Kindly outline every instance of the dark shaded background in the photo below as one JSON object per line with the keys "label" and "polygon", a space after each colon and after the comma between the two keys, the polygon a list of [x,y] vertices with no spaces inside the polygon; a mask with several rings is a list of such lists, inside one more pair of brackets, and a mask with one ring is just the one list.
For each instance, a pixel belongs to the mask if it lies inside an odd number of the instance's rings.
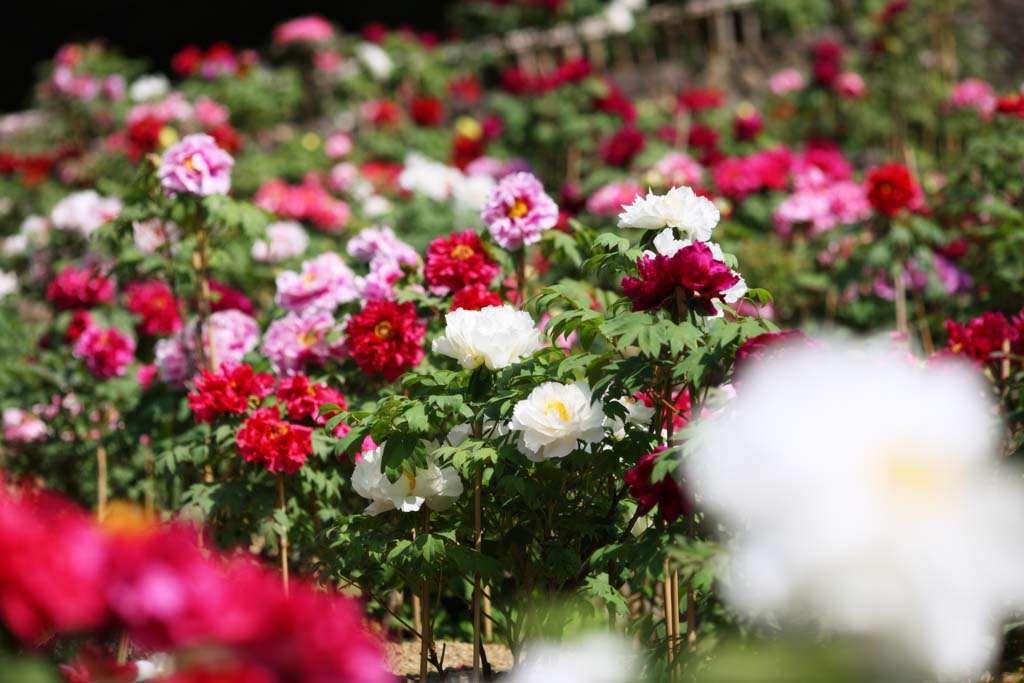
{"label": "dark shaded background", "polygon": [[7,0],[0,0],[2,15],[0,25],[0,111],[10,111],[27,107],[36,77],[36,65],[52,57],[60,46],[68,42],[102,38],[128,56],[147,59],[155,69],[168,73],[171,56],[186,44],[193,43],[205,47],[221,40],[238,47],[263,47],[269,43],[273,26],[286,19],[314,12],[323,15],[347,32],[356,32],[367,23],[380,22],[392,27],[407,25],[423,30],[443,32],[446,12],[453,0],[339,0],[334,2],[282,0],[275,2],[247,2],[239,0]]}

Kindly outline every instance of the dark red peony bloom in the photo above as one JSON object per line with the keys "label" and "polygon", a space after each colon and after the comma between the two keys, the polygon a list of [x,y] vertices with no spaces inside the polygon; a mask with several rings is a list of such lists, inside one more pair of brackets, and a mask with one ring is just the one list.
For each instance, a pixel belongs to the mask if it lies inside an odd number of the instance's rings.
{"label": "dark red peony bloom", "polygon": [[113,282],[93,269],[86,268],[78,269],[67,267],[58,274],[47,286],[46,298],[54,304],[58,309],[68,310],[80,308],[87,308],[112,301],[114,293]]}
{"label": "dark red peony bloom", "polygon": [[841,71],[842,66],[843,48],[838,42],[830,39],[823,39],[814,44],[811,48],[812,66],[812,71],[815,81],[826,88],[830,88]]}
{"label": "dark red peony bloom", "polygon": [[993,358],[994,355],[1002,356],[1005,345],[1009,345],[1011,350],[1020,353],[1024,344],[1024,322],[1020,319],[1014,321],[1015,325],[1003,314],[998,312],[987,312],[971,320],[965,325],[947,320],[945,324],[948,334],[946,351],[951,354],[965,357],[978,363],[999,362],[1001,358]]}
{"label": "dark red peony bloom", "polygon": [[389,381],[394,381],[404,372],[419,364],[424,355],[422,343],[427,328],[417,320],[415,308],[412,303],[398,303],[382,300],[369,301],[361,312],[351,317],[346,326],[346,348],[362,371],[369,376],[380,373]]}
{"label": "dark red peony bloom", "polygon": [[[673,433],[677,432],[688,424],[692,416],[690,395],[688,389],[683,389],[675,398],[672,420],[673,424]],[[636,392],[635,399],[642,401],[647,408],[655,408],[656,406],[651,393],[647,392]]]}
{"label": "dark red peony bloom", "polygon": [[593,101],[594,106],[597,110],[619,116],[623,123],[632,124],[636,119],[636,109],[632,102],[622,91],[619,86],[606,77],[604,83],[606,89],[603,95],[595,97]]}
{"label": "dark red peony bloom", "polygon": [[74,344],[86,330],[93,326],[93,320],[91,315],[87,310],[79,309],[74,312],[69,322],[65,332],[65,341],[70,344]]}
{"label": "dark red peony bloom", "polygon": [[370,42],[379,43],[383,41],[388,36],[388,27],[382,23],[378,22],[370,22],[361,28],[361,34],[364,39]]}
{"label": "dark red peony bloom", "polygon": [[763,333],[747,340],[738,348],[735,356],[733,368],[734,384],[738,386],[743,374],[749,372],[749,368],[767,357],[771,357],[785,349],[803,346],[811,346],[812,340],[799,330],[786,330],[784,331]]}
{"label": "dark red peony bloom", "polygon": [[126,132],[127,142],[127,154],[132,161],[139,161],[144,155],[156,150],[159,146],[160,136],[166,122],[160,117],[154,114],[147,114],[129,124]]}
{"label": "dark red peony bloom", "polygon": [[750,108],[745,108],[737,112],[733,122],[733,128],[735,137],[741,141],[747,141],[752,140],[758,136],[764,129],[764,123],[760,114],[756,109]]}
{"label": "dark red peony bloom", "polygon": [[482,88],[478,79],[470,73],[463,76],[452,78],[448,83],[447,88],[449,93],[467,104],[472,105],[476,104],[480,99],[482,95]]}
{"label": "dark red peony bloom", "polygon": [[293,473],[298,471],[312,452],[311,428],[281,420],[279,409],[274,406],[255,411],[245,422],[242,428],[236,433],[236,441],[240,454],[246,461],[263,464],[270,472]]}
{"label": "dark red peony bloom", "polygon": [[723,91],[712,88],[690,88],[680,92],[677,97],[677,110],[689,112],[695,114],[716,109],[722,106],[725,100],[725,95]]}
{"label": "dark red peony bloom", "polygon": [[179,331],[182,323],[178,312],[177,301],[170,287],[164,282],[157,280],[130,283],[126,289],[128,311],[140,317],[138,328],[145,335],[170,335]]}
{"label": "dark red peony bloom", "polygon": [[195,382],[195,391],[188,394],[188,401],[197,421],[212,423],[217,416],[225,413],[244,414],[252,407],[258,406],[261,401],[272,392],[274,381],[274,376],[266,373],[256,373],[250,365],[244,364],[232,367],[222,367],[216,374],[204,369]]}
{"label": "dark red peony bloom", "polygon": [[717,313],[712,300],[722,298],[725,292],[739,281],[739,277],[724,263],[716,259],[710,248],[704,243],[698,242],[682,248],[672,258],[661,255],[647,255],[637,258],[638,278],[628,277],[623,279],[622,286],[626,296],[633,300],[633,311],[656,309],[676,294],[677,287],[681,291],[688,305],[702,315],[709,316]]}
{"label": "dark red peony bloom", "polygon": [[181,76],[192,76],[199,72],[203,57],[200,48],[194,45],[188,45],[183,48],[173,56],[171,62],[172,70],[177,74]]}
{"label": "dark red peony bloom", "polygon": [[642,132],[630,125],[622,128],[601,143],[600,148],[600,154],[602,159],[606,164],[623,167],[628,166],[635,156],[644,149],[646,142]]}
{"label": "dark red peony bloom", "polygon": [[920,198],[920,191],[906,166],[898,163],[891,163],[876,168],[869,173],[867,181],[868,198],[873,208],[879,213],[886,216],[894,216],[906,209],[912,209]]}
{"label": "dark red peony bloom", "polygon": [[233,288],[222,282],[210,280],[211,300],[211,311],[215,312],[229,310],[238,310],[250,316],[254,315],[254,306],[251,300],[239,290]]}
{"label": "dark red peony bloom", "polygon": [[414,122],[419,126],[430,127],[438,126],[442,123],[444,115],[444,109],[442,101],[436,97],[424,95],[420,95],[413,98],[409,106],[409,113]]}
{"label": "dark red peony bloom", "polygon": [[218,147],[233,154],[237,154],[242,149],[242,140],[238,132],[228,122],[211,128],[206,131],[214,140]]}
{"label": "dark red peony bloom", "polygon": [[997,105],[996,110],[998,113],[1014,115],[1024,118],[1024,97],[1020,94],[1015,93],[1010,95],[1000,96],[997,100]]}
{"label": "dark red peony bloom", "polygon": [[652,482],[652,475],[658,454],[665,450],[665,446],[660,446],[653,453],[643,456],[635,467],[626,472],[623,480],[629,489],[629,495],[637,501],[640,514],[647,514],[657,505],[660,514],[665,521],[672,522],[691,511],[691,506],[683,494],[680,486],[669,473],[658,482]]}
{"label": "dark red peony bloom", "polygon": [[454,293],[451,310],[465,309],[468,310],[478,310],[490,306],[502,306],[502,301],[500,297],[497,293],[490,290],[482,284],[475,284],[462,288]]}
{"label": "dark red peony bloom", "polygon": [[452,165],[464,170],[470,163],[483,155],[486,148],[487,139],[484,135],[474,136],[457,133],[453,136],[451,156]]}
{"label": "dark red peony bloom", "polygon": [[467,230],[461,233],[451,233],[449,238],[440,237],[432,241],[427,249],[424,269],[425,281],[433,294],[444,295],[471,285],[480,284],[488,287],[500,270],[496,261],[488,254],[479,238],[473,230]]}
{"label": "dark red peony bloom", "polygon": [[698,123],[694,123],[691,127],[688,134],[688,146],[700,150],[710,150],[717,149],[719,138],[717,131],[713,128],[704,124]]}

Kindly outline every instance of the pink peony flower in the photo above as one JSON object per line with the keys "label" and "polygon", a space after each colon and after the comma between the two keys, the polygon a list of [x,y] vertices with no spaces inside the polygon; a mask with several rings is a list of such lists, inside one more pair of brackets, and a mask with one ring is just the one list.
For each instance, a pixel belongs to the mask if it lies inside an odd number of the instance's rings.
{"label": "pink peony flower", "polygon": [[359,175],[358,168],[353,164],[349,162],[343,162],[337,164],[330,170],[327,181],[328,187],[333,191],[341,193],[345,192],[352,188]]}
{"label": "pink peony flower", "polygon": [[194,374],[193,366],[181,335],[160,340],[155,344],[154,361],[158,376],[162,382],[175,386],[180,386],[190,377]]}
{"label": "pink peony flower", "polygon": [[230,173],[235,161],[228,153],[219,147],[211,136],[203,134],[194,134],[188,136],[164,152],[158,172],[161,185],[166,193],[172,196],[179,194],[189,194],[199,196],[206,196],[216,194],[227,194],[230,188]]}
{"label": "pink peony flower", "polygon": [[290,376],[303,371],[308,364],[323,365],[328,358],[342,355],[341,348],[343,343],[339,333],[333,341],[328,338],[340,329],[331,313],[314,311],[304,315],[292,313],[271,323],[265,335],[261,351],[270,361],[276,374]]}
{"label": "pink peony flower", "polygon": [[46,438],[48,430],[44,422],[30,412],[14,407],[3,409],[2,418],[3,437],[8,441],[17,442],[29,442],[42,440]]}
{"label": "pink peony flower", "polygon": [[606,215],[611,216],[616,215],[623,210],[623,206],[631,204],[636,198],[644,196],[644,191],[640,185],[630,180],[623,180],[609,183],[601,187],[590,196],[585,205],[588,212],[598,215]]}
{"label": "pink peony flower", "polygon": [[330,159],[335,160],[339,159],[347,155],[353,148],[353,141],[351,135],[345,132],[335,132],[328,136],[325,143],[325,152]]}
{"label": "pink peony flower", "polygon": [[274,43],[280,45],[297,42],[319,43],[329,40],[334,36],[334,30],[330,23],[322,17],[317,15],[308,15],[284,22],[275,27],[273,34]]}
{"label": "pink peony flower", "polygon": [[861,184],[848,181],[841,181],[832,184],[806,187],[799,189],[780,203],[773,213],[773,219],[777,233],[787,238],[791,233],[795,225],[804,225],[808,227],[807,234],[814,236],[828,231],[839,225],[848,225],[865,220],[871,216],[871,206],[868,200],[866,191]]}
{"label": "pink peony flower", "polygon": [[482,219],[495,242],[504,248],[514,251],[539,241],[542,232],[551,228],[558,222],[558,206],[544,191],[543,184],[533,175],[526,172],[518,172],[501,179],[489,196],[482,212]]}
{"label": "pink peony flower", "polygon": [[230,111],[227,106],[222,105],[207,97],[203,96],[196,99],[194,109],[194,115],[197,121],[206,128],[215,128],[227,124],[229,120]]}
{"label": "pink peony flower", "polygon": [[124,375],[127,367],[134,359],[135,340],[113,327],[104,329],[93,325],[83,332],[75,344],[73,351],[75,356],[84,360],[87,368],[96,378],[103,379]]}
{"label": "pink peony flower", "polygon": [[383,256],[379,256],[370,262],[370,271],[366,276],[357,278],[356,287],[360,297],[363,301],[380,300],[394,300],[394,293],[393,284],[404,276],[405,272],[399,262]]}
{"label": "pink peony flower", "polygon": [[231,365],[240,364],[246,354],[256,348],[260,337],[259,326],[255,319],[236,309],[214,312],[209,318],[202,337],[205,351],[216,361],[214,371],[226,364]]}
{"label": "pink peony flower", "polygon": [[311,311],[333,311],[339,304],[348,302],[357,298],[358,294],[355,288],[355,275],[336,253],[327,252],[302,264],[301,272],[286,271],[278,275],[276,279],[277,292],[275,300],[277,304],[291,312],[300,313]]}
{"label": "pink peony flower", "polygon": [[954,87],[950,99],[950,103],[953,107],[963,109],[971,108],[976,110],[986,121],[991,118],[997,107],[998,101],[992,86],[984,80],[971,78],[960,82]]}
{"label": "pink peony flower", "polygon": [[103,197],[93,190],[84,190],[70,194],[56,204],[51,210],[50,219],[55,228],[76,232],[84,237],[88,237],[99,227],[113,220],[119,215],[123,205],[120,200],[114,197]]}
{"label": "pink peony flower", "polygon": [[305,252],[309,242],[309,238],[301,224],[293,221],[286,222],[276,222],[267,226],[266,230],[267,238],[258,240],[253,245],[251,253],[254,260],[263,262],[276,263],[300,256]]}
{"label": "pink peony flower", "polygon": [[834,91],[844,98],[858,99],[863,97],[866,93],[867,88],[866,83],[861,75],[855,72],[843,72],[837,76],[833,84]]}
{"label": "pink peony flower", "polygon": [[772,74],[769,80],[769,88],[772,93],[779,97],[783,97],[789,94],[803,90],[806,84],[805,78],[800,71],[792,68],[786,68]]}
{"label": "pink peony flower", "polygon": [[154,218],[144,221],[137,221],[133,223],[133,236],[136,247],[144,254],[153,254],[166,244],[173,244],[180,239],[180,228],[174,223],[169,221],[165,222],[158,218]]}
{"label": "pink peony flower", "polygon": [[[669,152],[653,166],[652,170],[658,175],[659,184],[666,187],[693,186],[698,186],[702,184],[703,167],[686,153],[680,152]],[[630,204],[634,198],[632,197],[621,203]],[[614,213],[618,213],[620,209],[616,208]]]}

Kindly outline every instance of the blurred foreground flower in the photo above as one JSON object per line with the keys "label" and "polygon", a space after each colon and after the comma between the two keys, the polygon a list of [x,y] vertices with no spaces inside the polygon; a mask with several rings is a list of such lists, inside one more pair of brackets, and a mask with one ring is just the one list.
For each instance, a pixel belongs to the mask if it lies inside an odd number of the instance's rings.
{"label": "blurred foreground flower", "polygon": [[627,683],[637,679],[633,653],[627,642],[612,635],[595,633],[569,643],[539,643],[527,647],[526,661],[509,676],[509,683],[546,683],[556,681],[567,683]]}
{"label": "blurred foreground flower", "polygon": [[924,368],[892,350],[825,345],[790,347],[746,369],[743,390],[725,411],[704,423],[689,474],[700,499],[736,535],[726,597],[740,610],[760,617],[783,616],[798,621],[820,621],[836,631],[871,636],[900,648],[900,656],[920,664],[942,679],[980,674],[995,654],[1002,616],[1024,605],[1024,578],[1013,568],[1024,559],[1024,488],[996,467],[998,424],[979,377],[968,368],[944,364],[942,371]]}

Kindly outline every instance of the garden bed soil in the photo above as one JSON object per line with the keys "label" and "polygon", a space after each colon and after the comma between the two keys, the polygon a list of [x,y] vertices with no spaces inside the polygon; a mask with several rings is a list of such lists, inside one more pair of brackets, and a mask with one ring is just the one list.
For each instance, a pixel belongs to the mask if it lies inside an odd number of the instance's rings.
{"label": "garden bed soil", "polygon": [[[445,678],[441,678],[436,670],[431,665],[429,672],[429,681],[445,681],[449,683],[459,683],[472,680],[472,643],[437,641],[435,645],[439,656],[444,651]],[[419,680],[420,652],[420,644],[418,640],[387,643],[386,652],[389,669],[404,680],[410,682]],[[493,643],[484,645],[488,660],[494,672],[498,673],[511,669],[513,661],[511,651],[504,645]]]}

